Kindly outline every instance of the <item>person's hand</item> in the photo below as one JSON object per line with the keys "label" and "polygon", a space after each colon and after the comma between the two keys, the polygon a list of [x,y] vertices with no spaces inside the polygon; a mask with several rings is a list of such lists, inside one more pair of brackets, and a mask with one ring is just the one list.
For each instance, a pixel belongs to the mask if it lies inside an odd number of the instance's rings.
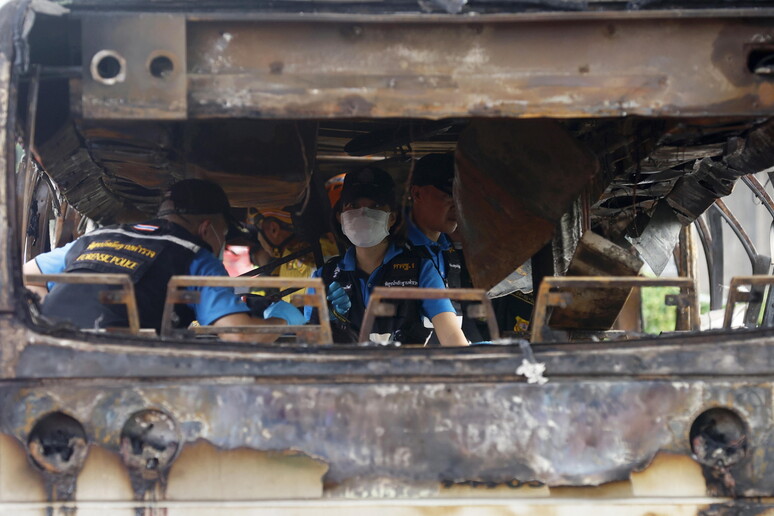
{"label": "person's hand", "polygon": [[351,302],[347,294],[338,282],[334,281],[328,287],[328,293],[327,298],[330,302],[333,309],[340,315],[346,315],[349,311],[351,307]]}
{"label": "person's hand", "polygon": [[301,312],[291,304],[284,301],[277,301],[264,310],[263,315],[264,319],[275,318],[280,318],[285,320],[288,325],[304,325],[307,321]]}

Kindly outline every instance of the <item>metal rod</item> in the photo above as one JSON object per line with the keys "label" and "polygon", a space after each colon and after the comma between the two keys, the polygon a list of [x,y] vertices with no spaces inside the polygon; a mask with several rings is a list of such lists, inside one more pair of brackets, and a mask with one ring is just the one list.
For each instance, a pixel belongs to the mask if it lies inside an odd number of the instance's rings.
{"label": "metal rod", "polygon": [[762,203],[774,220],[774,200],[768,193],[763,186],[753,174],[749,174],[740,178],[750,189],[754,194]]}
{"label": "metal rod", "polygon": [[635,276],[629,277],[585,276],[587,277],[575,276],[573,277],[546,277],[543,281],[547,281],[549,286],[554,288],[567,287],[594,287],[598,288],[621,287],[650,287],[663,286],[686,287],[693,287],[695,283],[692,279],[683,277],[665,278],[651,278]]}
{"label": "metal rod", "polygon": [[706,259],[708,274],[712,270],[713,258],[711,251],[711,237],[709,233],[709,229],[703,216],[699,216],[694,222],[705,256],[705,261]]}
{"label": "metal rod", "polygon": [[755,263],[755,258],[758,253],[751,239],[734,215],[721,199],[717,199],[713,205],[720,213],[723,218],[735,234],[745,250],[751,263],[751,265]]}
{"label": "metal rod", "polygon": [[25,262],[31,258],[28,254],[27,234],[29,222],[29,212],[34,186],[34,179],[32,171],[33,165],[32,158],[36,128],[37,106],[39,94],[40,74],[40,65],[33,65],[33,72],[28,91],[28,115],[26,132],[27,142],[25,160],[23,169],[25,174],[24,179],[24,185],[22,201],[22,214],[21,243],[22,261]]}
{"label": "metal rod", "polygon": [[712,259],[712,269],[709,273],[711,300],[710,310],[714,310],[722,308],[723,304],[724,288],[724,263],[725,259],[724,254],[724,242],[722,214],[718,209],[709,209],[706,214],[709,230]]}
{"label": "metal rod", "polygon": [[[762,7],[740,7],[736,8],[665,9],[639,10],[577,11],[579,10],[512,13],[482,13],[475,16],[478,23],[503,23],[568,20],[575,22],[582,20],[672,20],[676,18],[706,19],[751,18],[758,19],[774,17],[774,9]],[[453,25],[469,23],[469,19],[464,16],[456,16],[443,14],[405,13],[400,12],[373,14],[351,13],[304,13],[303,19],[299,14],[287,13],[257,12],[252,13],[210,12],[187,13],[187,20],[200,22],[215,21],[225,21],[296,22],[300,21],[337,23],[341,22],[362,23],[393,23],[446,23]]]}
{"label": "metal rod", "polygon": [[243,333],[250,334],[279,333],[295,333],[300,331],[307,332],[317,332],[322,331],[320,327],[301,325],[260,325],[238,326],[192,326],[189,330],[194,333],[199,334]]}

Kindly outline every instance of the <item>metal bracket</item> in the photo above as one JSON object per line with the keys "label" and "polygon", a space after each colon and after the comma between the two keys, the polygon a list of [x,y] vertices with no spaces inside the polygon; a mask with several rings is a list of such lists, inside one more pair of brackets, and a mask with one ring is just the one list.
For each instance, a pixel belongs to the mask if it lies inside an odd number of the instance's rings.
{"label": "metal bracket", "polygon": [[691,297],[684,294],[665,294],[664,304],[667,306],[672,306],[676,307],[680,309],[685,309],[691,306],[692,301]]}
{"label": "metal bracket", "polygon": [[[763,288],[768,286],[770,291],[773,284],[774,286],[774,276],[770,275],[755,275],[753,276],[739,276],[731,278],[724,317],[723,328],[730,329],[732,324],[733,312],[736,304],[746,302],[750,304],[745,315],[745,326],[750,327],[756,327],[763,297]],[[738,290],[742,285],[748,285],[752,288],[749,292]]]}
{"label": "metal bracket", "polygon": [[178,14],[160,14],[139,13],[127,15],[112,14],[85,14],[82,19],[82,76],[83,80],[82,111],[84,118],[109,119],[185,119],[187,115],[186,27],[185,16]]}
{"label": "metal bracket", "polygon": [[[166,299],[162,319],[161,334],[162,338],[193,334],[219,334],[230,333],[255,334],[278,333],[282,334],[291,333],[305,340],[315,340],[319,344],[328,344],[332,342],[327,301],[325,295],[325,288],[321,279],[313,278],[242,277],[188,276],[173,276],[168,283]],[[276,288],[281,290],[289,288],[304,289],[315,288],[315,295],[295,295],[291,297],[291,304],[298,307],[311,305],[319,310],[320,325],[291,326],[285,325],[225,326],[197,326],[186,329],[175,329],[172,324],[172,315],[176,304],[198,302],[200,292],[179,290],[190,286],[197,287],[246,287],[252,289]]]}
{"label": "metal bracket", "polygon": [[409,299],[413,300],[436,299],[447,299],[459,301],[475,301],[480,303],[486,317],[491,340],[499,340],[499,331],[491,302],[483,289],[440,289],[397,287],[376,287],[371,295],[369,303],[364,315],[359,336],[359,342],[367,342],[376,317],[390,317],[395,315],[395,307],[383,301],[389,299]]}

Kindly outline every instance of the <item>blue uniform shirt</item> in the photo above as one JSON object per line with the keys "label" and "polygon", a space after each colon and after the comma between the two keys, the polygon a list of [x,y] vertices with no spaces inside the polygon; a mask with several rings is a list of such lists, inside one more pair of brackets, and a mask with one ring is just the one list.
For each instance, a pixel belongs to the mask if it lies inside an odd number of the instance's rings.
{"label": "blue uniform shirt", "polygon": [[[221,317],[235,313],[250,312],[249,308],[235,294],[232,288],[226,287],[190,287],[187,289],[200,291],[200,303],[187,305],[195,312],[198,322],[202,325],[210,325]],[[194,276],[229,276],[224,266],[209,250],[201,248],[196,254],[190,264],[188,274]],[[58,274],[64,272],[66,264],[65,257],[73,242],[55,250],[42,254],[35,258],[36,263],[43,274]],[[51,290],[53,284],[49,282],[47,289]]]}
{"label": "blue uniform shirt", "polygon": [[[363,295],[363,306],[367,306],[370,299],[370,293],[376,285],[377,277],[383,266],[404,251],[391,242],[380,267],[374,270],[367,279],[363,278],[359,279],[360,283],[360,290]],[[430,260],[422,259],[418,281],[419,288],[445,288],[444,282],[439,272]],[[449,312],[456,313],[449,299],[429,299],[422,301],[422,314],[430,320],[441,312]],[[346,271],[356,271],[356,264],[355,247],[350,247],[339,263],[340,269]],[[304,314],[308,321],[311,319],[313,308],[306,305],[304,309]],[[322,269],[314,271],[313,277],[321,277]],[[309,289],[310,293],[314,293],[314,289]]]}
{"label": "blue uniform shirt", "polygon": [[408,240],[414,247],[423,246],[429,251],[433,265],[436,267],[438,272],[445,281],[447,274],[445,261],[443,255],[443,251],[448,251],[451,247],[451,242],[445,234],[441,233],[438,241],[436,242],[427,237],[414,223],[409,217],[408,222]]}

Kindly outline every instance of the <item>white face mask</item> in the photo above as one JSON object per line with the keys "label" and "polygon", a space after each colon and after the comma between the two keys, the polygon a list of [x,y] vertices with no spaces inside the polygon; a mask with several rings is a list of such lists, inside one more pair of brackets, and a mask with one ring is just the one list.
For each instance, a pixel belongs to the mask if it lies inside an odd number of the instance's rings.
{"label": "white face mask", "polygon": [[357,247],[372,247],[383,241],[389,234],[389,220],[390,212],[383,211],[364,207],[364,208],[355,209],[342,212],[341,217],[342,230],[345,236]]}

